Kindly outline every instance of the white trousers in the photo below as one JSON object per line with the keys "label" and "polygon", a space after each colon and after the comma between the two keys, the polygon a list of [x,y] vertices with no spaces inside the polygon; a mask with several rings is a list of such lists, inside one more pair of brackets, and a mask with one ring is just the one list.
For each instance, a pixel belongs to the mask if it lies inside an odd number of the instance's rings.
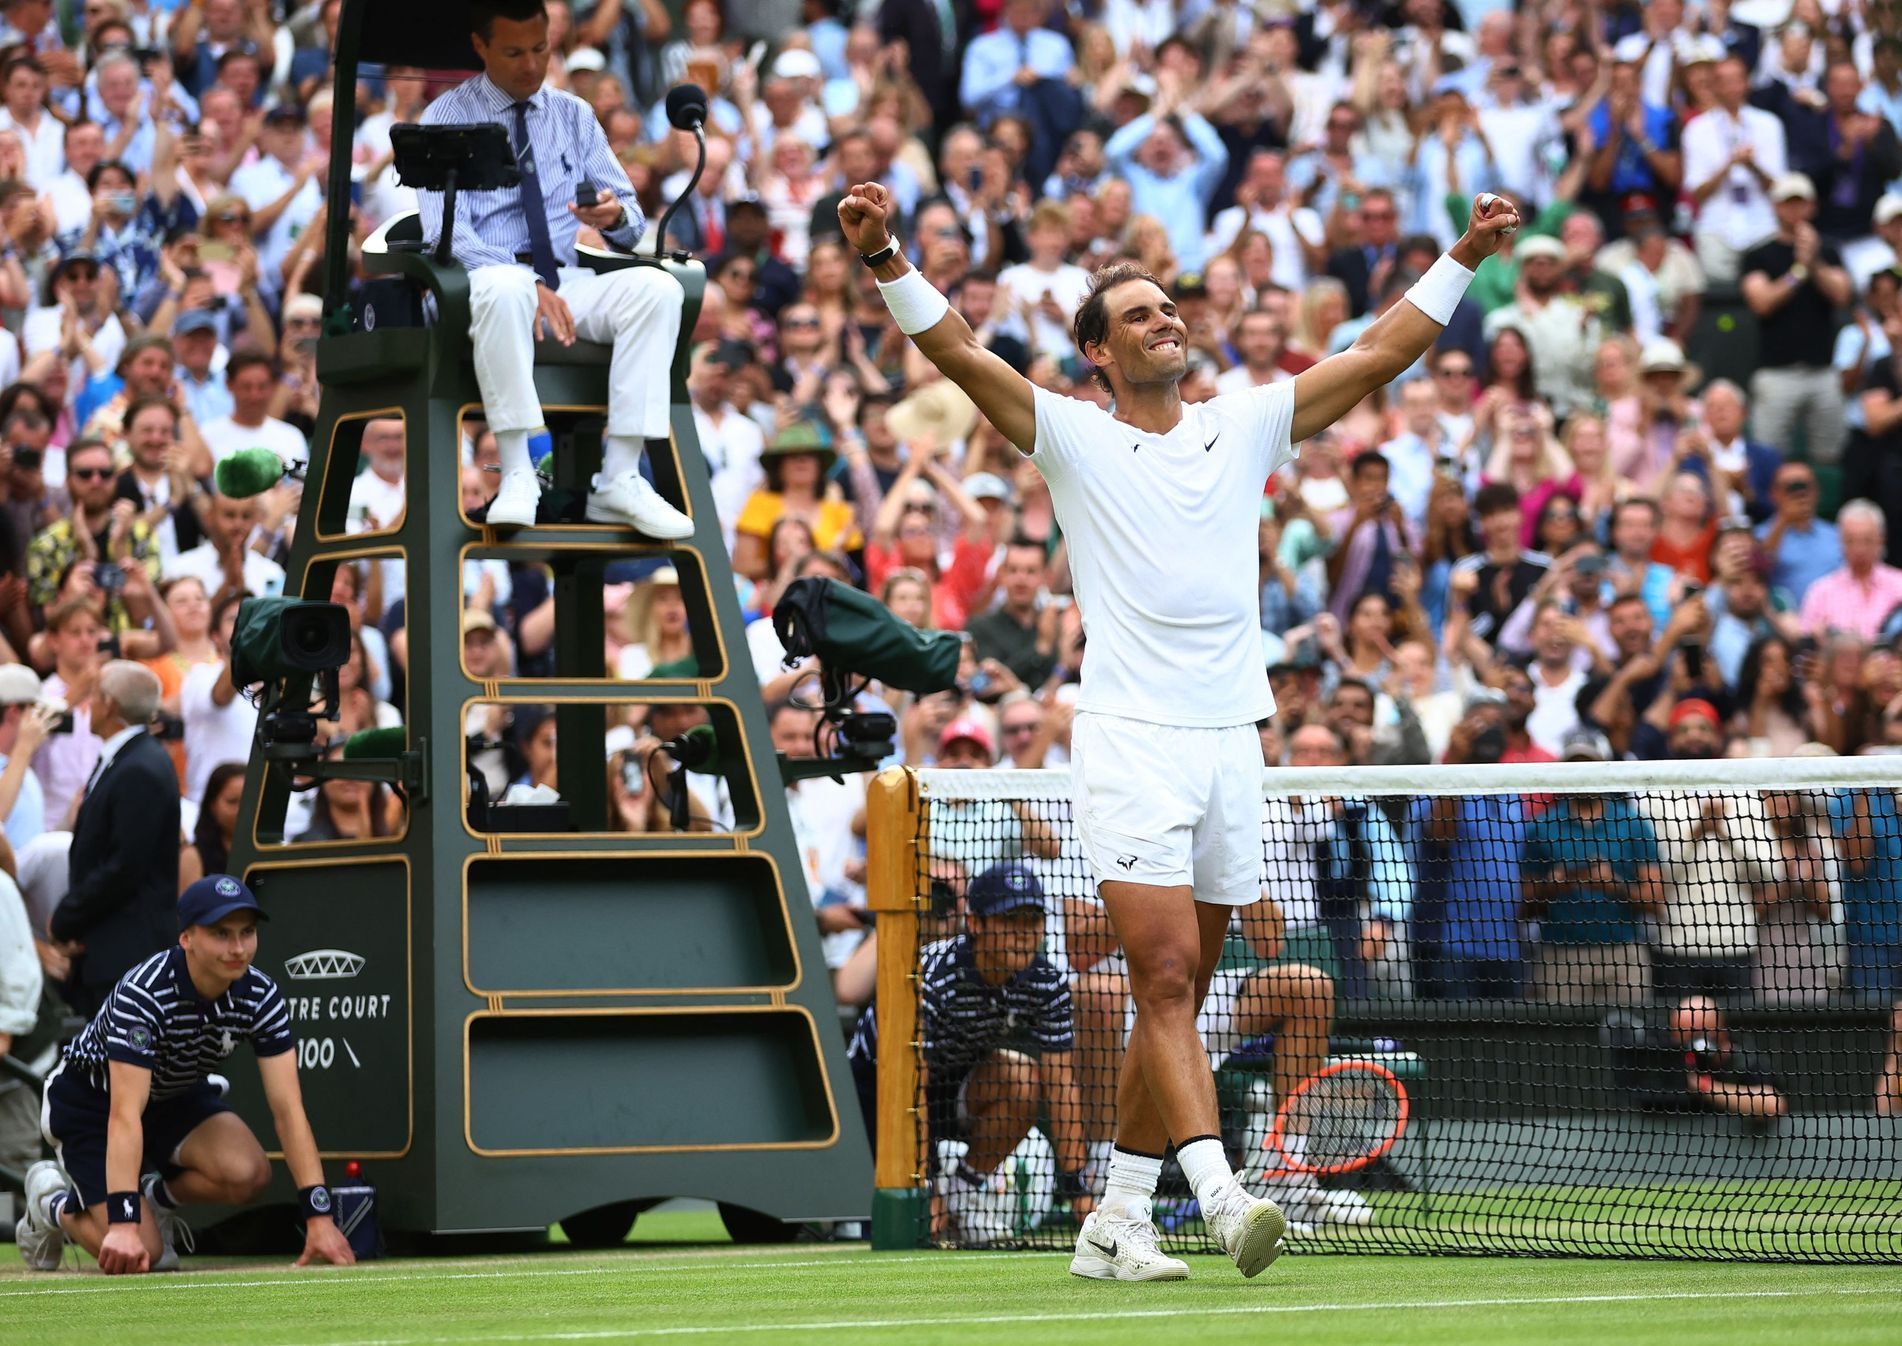
{"label": "white trousers", "polygon": [[[607,433],[614,436],[665,438],[669,432],[670,382],[684,299],[680,284],[662,268],[642,265],[605,273],[579,267],[560,268],[557,293],[571,310],[577,339],[613,346],[609,377]],[[469,272],[472,338],[475,371],[492,431],[530,430],[545,423],[532,376],[535,350],[536,276],[524,266],[489,265]]]}

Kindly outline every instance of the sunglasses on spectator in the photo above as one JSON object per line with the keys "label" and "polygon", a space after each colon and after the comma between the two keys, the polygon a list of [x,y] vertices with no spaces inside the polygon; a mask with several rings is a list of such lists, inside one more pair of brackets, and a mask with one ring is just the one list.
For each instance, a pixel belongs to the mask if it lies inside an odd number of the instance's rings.
{"label": "sunglasses on spectator", "polygon": [[1438,376],[1442,378],[1469,378],[1474,376],[1474,368],[1469,365],[1455,366],[1443,365],[1437,371]]}
{"label": "sunglasses on spectator", "polygon": [[110,467],[80,468],[71,468],[71,474],[74,479],[84,481],[96,481],[108,479],[114,475],[113,471]]}
{"label": "sunglasses on spectator", "polygon": [[820,322],[818,318],[788,317],[783,320],[783,325],[790,328],[819,328]]}
{"label": "sunglasses on spectator", "polygon": [[79,265],[68,268],[64,275],[71,279],[81,281],[90,281],[98,279],[100,272],[96,266]]}
{"label": "sunglasses on spectator", "polygon": [[1789,478],[1777,483],[1778,488],[1789,493],[1807,493],[1811,488],[1811,484],[1807,478]]}
{"label": "sunglasses on spectator", "polygon": [[905,526],[900,529],[900,537],[920,537],[929,536],[932,530],[925,526]]}
{"label": "sunglasses on spectator", "polygon": [[286,327],[321,327],[321,318],[312,316],[299,316],[285,319]]}
{"label": "sunglasses on spectator", "polygon": [[222,223],[234,223],[247,221],[249,216],[244,213],[240,212],[227,211],[220,214],[215,218]]}

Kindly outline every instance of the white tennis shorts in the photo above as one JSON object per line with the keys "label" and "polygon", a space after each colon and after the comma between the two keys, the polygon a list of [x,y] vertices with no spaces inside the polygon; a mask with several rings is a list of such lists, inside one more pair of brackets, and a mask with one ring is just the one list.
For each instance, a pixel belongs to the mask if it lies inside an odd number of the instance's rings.
{"label": "white tennis shorts", "polygon": [[1081,711],[1074,719],[1071,754],[1073,814],[1085,855],[1097,882],[1122,881],[1164,886],[1192,886],[1197,902],[1240,906],[1259,899],[1263,864],[1263,761],[1259,736],[1252,723],[1219,729],[1167,726]]}

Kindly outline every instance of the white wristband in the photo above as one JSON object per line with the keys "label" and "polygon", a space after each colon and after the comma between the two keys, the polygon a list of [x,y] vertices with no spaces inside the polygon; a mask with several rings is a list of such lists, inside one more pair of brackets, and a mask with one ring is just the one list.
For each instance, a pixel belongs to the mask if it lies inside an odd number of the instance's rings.
{"label": "white wristband", "polygon": [[892,282],[878,281],[878,288],[888,308],[893,315],[901,332],[908,336],[915,336],[935,326],[949,311],[948,299],[914,268]]}
{"label": "white wristband", "polygon": [[1407,293],[1406,299],[1441,327],[1446,327],[1475,274],[1448,255],[1441,255]]}

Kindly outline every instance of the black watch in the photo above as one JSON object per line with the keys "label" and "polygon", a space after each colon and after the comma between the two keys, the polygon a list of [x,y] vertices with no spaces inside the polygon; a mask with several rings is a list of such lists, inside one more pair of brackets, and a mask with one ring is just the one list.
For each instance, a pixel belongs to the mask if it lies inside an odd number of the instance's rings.
{"label": "black watch", "polygon": [[876,268],[898,254],[901,245],[896,234],[888,234],[888,243],[883,249],[871,254],[860,254],[860,259],[867,267]]}

